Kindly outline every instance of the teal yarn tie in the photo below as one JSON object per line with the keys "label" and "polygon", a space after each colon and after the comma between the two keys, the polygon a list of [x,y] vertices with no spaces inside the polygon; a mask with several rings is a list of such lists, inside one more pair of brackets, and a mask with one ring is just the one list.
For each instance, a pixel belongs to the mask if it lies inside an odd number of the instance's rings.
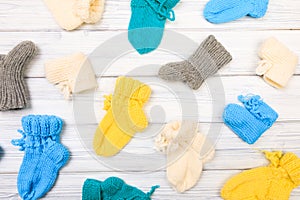
{"label": "teal yarn tie", "polygon": [[166,19],[173,21],[175,20],[175,13],[172,8],[180,1],[178,0],[131,0],[131,17],[128,28],[128,40],[137,51],[140,54],[145,54],[150,52],[156,49],[159,45],[161,41],[163,35]]}
{"label": "teal yarn tie", "polygon": [[264,132],[268,130],[278,118],[278,114],[269,106],[262,100],[260,96],[256,95],[252,95],[242,96],[242,95],[237,98],[243,103],[244,107],[236,104],[230,104],[224,109],[223,118],[224,123],[235,133],[244,141],[250,144],[254,144]]}
{"label": "teal yarn tie", "polygon": [[210,0],[206,5],[203,13],[206,20],[212,23],[218,24],[223,23],[229,22],[235,20],[236,20],[245,16],[249,16],[255,18],[259,18],[263,17],[266,13],[268,6],[269,0]]}
{"label": "teal yarn tie", "polygon": [[156,189],[160,187],[159,185],[155,185],[157,186],[152,186],[150,191],[146,194],[147,198],[148,196],[150,200],[151,198],[150,197],[152,196]]}

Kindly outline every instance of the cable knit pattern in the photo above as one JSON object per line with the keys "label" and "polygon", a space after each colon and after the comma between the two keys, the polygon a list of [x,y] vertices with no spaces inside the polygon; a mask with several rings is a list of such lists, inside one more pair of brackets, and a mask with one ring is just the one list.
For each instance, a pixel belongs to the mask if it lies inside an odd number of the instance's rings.
{"label": "cable knit pattern", "polygon": [[263,77],[263,78],[267,83],[276,88],[282,88],[287,85],[289,80],[293,75],[297,66],[298,62],[298,57],[295,53],[290,50],[283,44],[275,38],[271,37],[264,42],[260,48],[258,55],[262,59],[259,63],[259,65],[256,70],[256,74]]}
{"label": "cable knit pattern", "polygon": [[217,24],[229,22],[243,17],[247,15],[254,18],[260,18],[264,16],[267,10],[268,6],[269,0],[210,0],[206,5],[204,11],[204,17],[205,17],[207,21]]}
{"label": "cable knit pattern", "polygon": [[195,186],[199,179],[201,175],[204,163],[208,162],[213,158],[214,154],[214,148],[212,147],[210,151],[202,157],[201,152],[203,145],[208,142],[205,136],[197,132],[197,123],[192,121],[176,121],[167,124],[161,132],[155,139],[155,147],[157,150],[167,154],[167,176],[168,180],[173,187],[179,192],[183,192]]}
{"label": "cable knit pattern", "polygon": [[160,186],[153,186],[150,191],[151,192],[145,193],[143,192],[137,188],[126,184],[123,180],[117,177],[109,177],[104,181],[102,182],[97,180],[91,179],[86,179],[83,186],[82,193],[82,200],[104,200],[113,199],[117,200],[121,199],[136,200],[151,200],[151,197],[154,192]]}
{"label": "cable knit pattern", "polygon": [[290,196],[292,190],[300,185],[300,159],[293,153],[287,153],[283,154],[281,151],[277,151],[271,152],[265,151],[265,156],[270,162],[269,166],[255,168],[250,170],[247,170],[233,177],[226,182],[221,192],[221,196],[226,200],[234,200],[257,199],[288,200]]}
{"label": "cable knit pattern", "polygon": [[197,90],[207,78],[215,74],[220,68],[229,63],[232,59],[232,57],[222,44],[217,41],[214,36],[211,35],[203,41],[195,52],[185,61],[169,63],[161,67],[158,74],[160,78],[167,80],[174,81],[182,81],[186,83],[191,89]]}
{"label": "cable knit pattern", "polygon": [[18,174],[18,191],[22,199],[29,200],[38,199],[42,197],[51,189],[54,184],[60,168],[64,166],[68,160],[69,156],[69,153],[65,147],[59,143],[59,136],[62,130],[63,122],[61,119],[55,116],[43,115],[30,115],[22,117],[22,124],[23,130],[18,130],[22,135],[21,139],[12,140],[12,144],[16,146],[20,146],[20,150],[25,152],[24,158]]}
{"label": "cable knit pattern", "polygon": [[261,100],[260,96],[256,95],[248,95],[246,96],[239,96],[238,99],[243,103],[245,107],[235,104],[229,104],[225,109],[223,115],[223,119],[225,124],[233,131],[243,140],[249,144],[255,143],[262,134],[271,127],[278,117],[278,114],[269,106]]}
{"label": "cable knit pattern", "polygon": [[161,41],[163,35],[166,19],[173,21],[175,20],[175,14],[173,9],[180,0],[131,0],[131,17],[128,29],[128,38],[133,47],[141,54],[145,54],[150,52],[156,49],[159,45]]}
{"label": "cable knit pattern", "polygon": [[119,77],[116,82],[115,90],[113,95],[105,96],[104,108],[107,112],[97,128],[94,138],[93,145],[96,154],[104,156],[110,156],[114,155],[124,148],[131,139],[136,132],[143,131],[148,125],[148,121],[143,109],[144,104],[147,102],[151,94],[151,88],[140,81],[125,77]]}
{"label": "cable knit pattern", "polygon": [[24,79],[24,74],[26,67],[36,54],[37,50],[36,46],[33,42],[29,41],[23,41],[15,47],[6,55],[0,55],[0,111],[19,109],[24,108],[28,106],[29,102],[28,103],[29,95],[27,85]]}

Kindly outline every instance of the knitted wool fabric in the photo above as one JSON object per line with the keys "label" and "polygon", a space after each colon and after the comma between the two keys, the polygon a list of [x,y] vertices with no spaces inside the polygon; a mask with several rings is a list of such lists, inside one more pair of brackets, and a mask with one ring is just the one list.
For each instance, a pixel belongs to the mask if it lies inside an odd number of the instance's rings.
{"label": "knitted wool fabric", "polygon": [[221,192],[221,196],[226,200],[244,200],[248,199],[259,200],[265,199],[280,200],[288,200],[292,190],[300,185],[300,159],[293,153],[283,153],[279,151],[273,152],[265,152],[265,156],[270,162],[269,166],[260,167],[245,171],[233,177],[226,182]]}
{"label": "knitted wool fabric", "polygon": [[50,11],[53,15],[58,24],[64,29],[67,30],[73,30],[79,27],[81,24],[86,23],[97,23],[100,19],[103,13],[104,9],[104,0],[66,0],[62,1],[58,0],[44,0],[46,5]]}
{"label": "knitted wool fabric", "polygon": [[131,139],[135,133],[144,130],[148,125],[148,121],[143,109],[144,104],[148,101],[151,93],[150,87],[140,82],[140,81],[125,77],[119,77],[116,82],[115,90],[113,95],[107,96],[104,104],[104,108],[107,112],[97,128],[94,138],[93,145],[96,154],[104,156],[110,156],[114,155],[120,151]]}
{"label": "knitted wool fabric", "polygon": [[173,21],[175,20],[175,16],[174,12],[171,8],[175,7],[179,0],[131,0],[131,17],[128,29],[128,38],[133,47],[141,54],[145,54],[150,52],[156,49],[159,45],[161,41],[163,35],[166,19]]}
{"label": "knitted wool fabric", "polygon": [[32,59],[36,53],[37,48],[33,42],[29,41],[23,41],[15,47],[6,55],[0,55],[0,111],[8,110],[19,109],[25,108],[28,104],[29,93],[28,92],[27,85],[24,79],[24,72],[27,65]]}
{"label": "knitted wool fabric", "polygon": [[59,137],[63,123],[61,119],[55,116],[41,115],[29,115],[22,118],[22,124],[23,130],[18,131],[24,136],[20,139],[12,140],[12,144],[16,146],[21,146],[20,150],[25,152],[24,158],[18,174],[18,191],[22,199],[26,200],[42,198],[51,188],[56,180],[58,169],[64,165],[68,159],[69,155],[68,151],[59,143]]}
{"label": "knitted wool fabric", "polygon": [[229,22],[243,17],[247,15],[254,18],[260,18],[264,16],[267,10],[269,0],[249,0],[245,1],[239,0],[210,0],[206,5],[204,11],[204,17],[205,17],[207,21],[217,24]]}
{"label": "knitted wool fabric", "polygon": [[167,80],[174,81],[182,81],[186,83],[191,88],[195,90],[198,89],[207,78],[215,74],[220,68],[229,63],[232,59],[230,54],[222,45],[222,44],[217,41],[214,36],[210,35],[208,38],[203,41],[195,52],[185,61],[169,63],[161,67],[158,74],[160,78]]}
{"label": "knitted wool fabric", "polygon": [[56,85],[64,95],[65,99],[69,99],[75,93],[79,93],[84,91],[93,89],[97,88],[97,83],[93,68],[90,63],[87,57],[82,53],[77,53],[72,55],[48,61],[45,64],[45,69],[46,77],[50,83],[52,83]]}
{"label": "knitted wool fabric", "polygon": [[293,75],[295,71],[296,67],[298,63],[298,56],[290,50],[283,44],[273,37],[271,37],[264,42],[261,47],[259,51],[259,56],[262,60],[259,65],[259,66],[256,70],[257,75],[263,75],[264,80],[269,84],[274,87],[278,88],[282,88],[286,86],[289,80]]}
{"label": "knitted wool fabric", "polygon": [[117,177],[110,177],[106,179],[106,180],[102,182],[97,180],[91,179],[87,179],[84,183],[82,191],[82,200],[117,200],[121,199],[140,200],[151,200],[151,197],[154,192],[159,186],[153,186],[150,191],[151,192],[145,193],[143,192],[137,188],[126,184],[123,180]]}
{"label": "knitted wool fabric", "polygon": [[197,122],[186,121],[180,122],[176,121],[166,125],[162,132],[158,135],[155,142],[156,146],[156,149],[167,153],[167,160],[168,164],[167,169],[167,176],[168,180],[173,187],[179,192],[183,192],[191,188],[196,185],[201,175],[204,163],[208,162],[213,158],[214,154],[214,149],[212,149],[205,155],[201,159],[200,155],[201,149],[205,142],[207,142],[205,136],[197,132]]}
{"label": "knitted wool fabric", "polygon": [[245,107],[235,104],[229,104],[225,109],[223,115],[223,119],[224,123],[244,141],[250,144],[254,144],[263,133],[270,128],[277,119],[278,115],[274,110],[261,100],[261,97],[257,95],[252,96],[251,94],[247,96],[239,96],[238,99],[243,103]]}

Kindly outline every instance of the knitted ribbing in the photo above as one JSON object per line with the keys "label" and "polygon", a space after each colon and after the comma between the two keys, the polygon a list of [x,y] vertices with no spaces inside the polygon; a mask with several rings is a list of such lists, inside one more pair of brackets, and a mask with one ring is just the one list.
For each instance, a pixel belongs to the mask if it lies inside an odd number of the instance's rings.
{"label": "knitted ribbing", "polygon": [[204,11],[204,16],[209,22],[217,24],[229,22],[243,17],[247,15],[254,18],[260,18],[264,16],[267,10],[269,0],[249,0],[245,1],[237,0],[210,0],[206,5]]}
{"label": "knitted ribbing", "polygon": [[225,48],[222,44],[217,41],[214,36],[211,35],[203,41],[195,52],[186,60],[181,62],[177,62],[169,63],[161,67],[158,74],[162,79],[174,81],[182,81],[187,83],[190,88],[197,90],[207,78],[215,74],[220,68],[229,63],[232,59],[231,55]]}
{"label": "knitted ribbing", "polygon": [[233,177],[225,183],[224,187],[222,188],[221,195],[225,200],[234,200],[257,199],[288,200],[292,190],[300,185],[300,159],[293,153],[283,153],[279,151],[271,152],[264,152],[266,157],[270,162],[269,166],[260,167],[245,171]]}
{"label": "knitted ribbing", "polygon": [[45,195],[51,188],[56,180],[57,174],[60,168],[65,165],[69,157],[68,151],[59,142],[59,136],[62,129],[63,121],[59,118],[55,116],[41,115],[29,115],[22,118],[22,123],[23,131],[19,130],[19,132],[24,136],[20,139],[12,140],[12,144],[21,147],[20,150],[25,152],[24,158],[18,174],[18,191],[23,200],[38,199]]}
{"label": "knitted ribbing", "polygon": [[262,45],[260,49],[258,54],[261,59],[260,63],[256,70],[256,74],[261,76],[262,74],[265,81],[272,86],[278,88],[282,88],[286,86],[289,80],[295,72],[296,67],[298,63],[298,57],[295,53],[290,50],[283,44],[275,38],[271,37],[266,40]]}
{"label": "knitted ribbing", "polygon": [[269,129],[278,118],[278,114],[274,110],[261,100],[260,96],[256,95],[249,95],[247,96],[239,96],[238,99],[243,103],[245,107],[235,104],[230,104],[224,109],[223,118],[224,123],[244,141],[248,143],[248,144],[252,144],[256,142],[263,133]]}
{"label": "knitted ribbing", "polygon": [[145,193],[137,188],[129,185],[127,184],[121,179],[117,177],[110,177],[103,181],[103,182],[92,179],[87,179],[84,183],[82,193],[82,200],[109,200],[107,199],[116,200],[120,199],[141,200],[151,200],[151,197],[154,192],[159,186],[153,186],[150,191],[151,192]]}
{"label": "knitted ribbing", "polygon": [[173,22],[175,19],[175,15],[172,9],[180,0],[131,0],[131,13],[132,11],[130,22],[128,28],[128,38],[133,47],[137,50],[138,53],[143,54],[148,53],[152,51],[158,47],[161,41],[163,35],[166,18]]}
{"label": "knitted ribbing", "polygon": [[26,83],[24,79],[24,72],[28,63],[30,62],[36,53],[37,48],[33,42],[29,41],[24,41],[19,44],[15,47],[6,55],[1,55],[0,58],[0,110],[8,110],[25,108],[28,104],[29,95]]}

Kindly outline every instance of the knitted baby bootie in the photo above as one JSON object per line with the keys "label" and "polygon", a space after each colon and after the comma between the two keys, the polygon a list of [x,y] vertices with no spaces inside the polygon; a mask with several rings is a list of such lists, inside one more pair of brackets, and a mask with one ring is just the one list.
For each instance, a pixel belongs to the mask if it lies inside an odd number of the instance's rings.
{"label": "knitted baby bootie", "polygon": [[281,200],[288,200],[293,189],[300,185],[300,159],[293,153],[288,153],[284,154],[280,151],[270,152],[265,151],[265,156],[270,162],[269,166],[260,167],[245,171],[233,177],[225,183],[222,189],[221,194],[222,198],[226,200],[264,199]]}
{"label": "knitted baby bootie", "polygon": [[15,47],[6,55],[0,55],[0,93],[1,91],[0,98],[0,110],[7,110],[20,109],[25,108],[28,104],[28,100],[29,96],[27,86],[24,79],[24,72],[27,65],[37,52],[37,48],[33,42],[29,41],[24,41],[19,44]]}
{"label": "knitted baby bootie", "polygon": [[144,104],[148,101],[151,91],[150,87],[140,82],[140,81],[129,78],[123,77],[119,77],[116,82],[114,94],[106,97],[104,108],[107,112],[97,128],[94,138],[93,145],[96,154],[106,156],[110,156],[114,155],[120,151],[131,139],[135,133],[144,130],[148,125],[148,121],[143,109]]}
{"label": "knitted baby bootie", "polygon": [[207,21],[217,24],[229,22],[243,17],[247,15],[254,18],[260,18],[264,16],[267,10],[269,0],[210,0],[206,5],[204,11],[204,17],[205,17]]}
{"label": "knitted baby bootie", "polygon": [[191,88],[195,90],[198,89],[207,78],[215,74],[220,68],[229,63],[232,59],[230,54],[222,45],[222,44],[217,41],[214,36],[210,35],[208,38],[203,41],[195,52],[185,61],[169,63],[161,67],[158,74],[160,78],[167,80],[174,81],[180,81],[184,82]]}
{"label": "knitted baby bootie", "polygon": [[166,19],[173,21],[175,20],[175,15],[173,9],[180,0],[131,0],[131,9],[132,13],[128,29],[128,38],[133,47],[137,50],[138,53],[143,54],[149,53],[158,47],[161,41],[163,35]]}

